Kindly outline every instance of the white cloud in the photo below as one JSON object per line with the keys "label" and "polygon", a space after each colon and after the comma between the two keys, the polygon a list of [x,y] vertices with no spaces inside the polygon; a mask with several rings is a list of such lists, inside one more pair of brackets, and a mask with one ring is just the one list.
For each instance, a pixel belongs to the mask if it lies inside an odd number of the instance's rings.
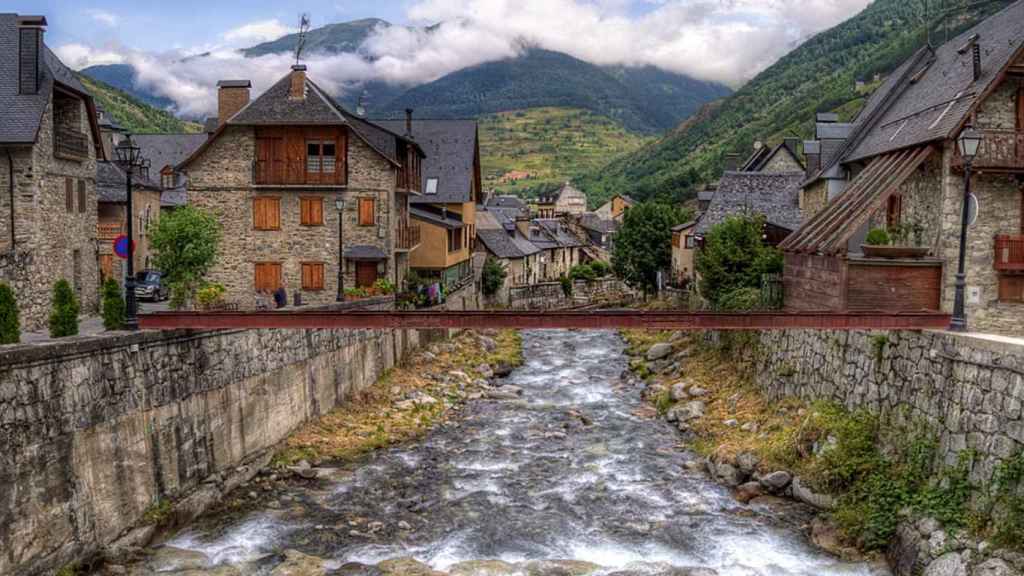
{"label": "white cloud", "polygon": [[98,9],[90,9],[85,10],[85,14],[95,21],[110,27],[115,27],[119,22],[119,17],[112,13]]}
{"label": "white cloud", "polygon": [[287,26],[276,19],[248,23],[227,31],[222,36],[225,41],[232,44],[258,43],[273,40],[285,35],[295,32],[295,28]]}
{"label": "white cloud", "polygon": [[117,64],[122,63],[126,60],[120,50],[114,49],[95,49],[86,45],[73,43],[60,46],[55,49],[55,52],[62,62],[74,69],[80,69],[91,65],[108,64]]}

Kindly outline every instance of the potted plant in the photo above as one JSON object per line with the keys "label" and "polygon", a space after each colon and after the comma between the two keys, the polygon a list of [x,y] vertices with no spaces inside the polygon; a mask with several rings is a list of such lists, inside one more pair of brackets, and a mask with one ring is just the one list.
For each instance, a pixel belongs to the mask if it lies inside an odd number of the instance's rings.
{"label": "potted plant", "polygon": [[891,226],[889,231],[879,228],[871,229],[861,247],[865,256],[876,258],[899,259],[919,259],[925,257],[929,251],[928,246],[922,246],[924,227],[915,221],[914,223]]}

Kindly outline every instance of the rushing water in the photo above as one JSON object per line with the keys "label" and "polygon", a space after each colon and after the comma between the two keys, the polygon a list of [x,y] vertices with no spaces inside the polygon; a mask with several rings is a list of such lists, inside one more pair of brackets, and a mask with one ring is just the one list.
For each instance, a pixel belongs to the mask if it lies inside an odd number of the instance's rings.
{"label": "rushing water", "polygon": [[613,332],[540,331],[524,333],[526,364],[505,380],[525,391],[520,401],[472,401],[458,421],[441,427],[417,443],[378,452],[340,471],[323,489],[294,489],[282,506],[253,513],[239,523],[215,530],[198,527],[171,541],[172,545],[205,553],[212,563],[240,563],[286,547],[331,560],[331,567],[353,562],[371,565],[389,558],[412,556],[440,571],[465,560],[496,559],[513,562],[535,559],[576,559],[607,566],[607,573],[668,573],[667,567],[709,567],[724,575],[750,576],[825,575],[869,575],[878,568],[841,562],[809,545],[799,525],[807,516],[764,506],[744,506],[733,500],[728,491],[685,466],[694,456],[681,449],[676,431],[664,422],[645,416],[639,390],[620,378],[627,364],[620,338]]}

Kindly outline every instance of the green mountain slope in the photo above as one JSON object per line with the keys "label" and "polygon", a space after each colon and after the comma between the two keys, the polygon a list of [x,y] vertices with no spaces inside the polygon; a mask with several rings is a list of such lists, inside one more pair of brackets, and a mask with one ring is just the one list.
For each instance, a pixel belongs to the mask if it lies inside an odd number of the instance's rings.
{"label": "green mountain slope", "polygon": [[[608,158],[636,150],[652,139],[627,131],[621,124],[586,110],[570,108],[535,108],[528,110],[506,112],[480,117],[481,160],[484,188],[529,197],[556,187],[579,174],[589,172],[606,163]],[[514,171],[526,173],[530,176],[514,182],[502,177]]]}
{"label": "green mountain slope", "polygon": [[[374,18],[368,18],[349,22],[335,23],[311,30],[307,33],[304,53],[310,54],[317,53],[335,54],[345,52],[356,52],[362,44],[377,26],[391,26],[388,22]],[[270,54],[294,51],[298,41],[298,34],[290,34],[272,41],[265,42],[243,50],[243,54],[248,57],[253,57]]]}
{"label": "green mountain slope", "polygon": [[[639,199],[660,198],[685,199],[696,182],[712,180],[720,171],[723,156],[728,152],[750,150],[753,142],[789,134],[804,137],[811,135],[813,113],[821,111],[839,110],[848,116],[857,110],[864,95],[856,91],[856,79],[871,79],[875,73],[885,74],[895,68],[925,41],[925,0],[876,0],[859,14],[832,29],[816,35],[763,72],[718,106],[702,112],[698,120],[687,122],[661,140],[613,161],[601,170],[581,178],[578,183],[592,198],[603,199],[618,193],[628,193]],[[947,26],[955,32],[1010,4],[1013,0],[998,0],[973,4],[948,19]],[[945,29],[938,24],[933,27],[936,43],[943,41]]]}
{"label": "green mountain slope", "polygon": [[183,121],[164,111],[153,107],[118,89],[79,72],[78,77],[99,106],[109,113],[118,123],[131,132],[140,133],[164,133],[199,132],[202,128],[199,124]]}

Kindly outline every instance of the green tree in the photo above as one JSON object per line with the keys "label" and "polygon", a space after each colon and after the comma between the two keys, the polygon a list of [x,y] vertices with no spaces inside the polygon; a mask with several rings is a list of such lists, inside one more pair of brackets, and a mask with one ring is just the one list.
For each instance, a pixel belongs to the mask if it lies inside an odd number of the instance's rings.
{"label": "green tree", "polygon": [[79,304],[69,283],[62,279],[55,283],[53,293],[52,310],[49,320],[50,337],[56,338],[77,335],[79,331],[79,321],[78,317],[80,309]]}
{"label": "green tree", "polygon": [[117,282],[112,278],[107,278],[102,287],[102,314],[104,327],[108,330],[116,330],[121,328],[124,323],[126,312],[126,306],[121,294],[121,290]]}
{"label": "green tree", "polygon": [[18,309],[14,293],[10,286],[4,283],[0,283],[0,344],[12,344],[20,342],[20,326]]}
{"label": "green tree", "polygon": [[507,270],[503,263],[494,257],[488,256],[484,264],[482,271],[482,291],[487,296],[491,296],[495,295],[504,283],[507,276]]}
{"label": "green tree", "polygon": [[172,294],[171,307],[180,308],[186,305],[196,291],[203,283],[204,278],[214,263],[221,236],[221,227],[215,216],[196,207],[185,206],[161,217],[149,234],[150,245],[155,254],[154,264],[164,275]]}
{"label": "green tree", "polygon": [[715,305],[735,305],[735,301],[742,299],[735,296],[729,298],[730,294],[741,289],[756,289],[760,287],[762,274],[782,271],[782,253],[775,248],[763,245],[764,218],[759,216],[733,216],[714,226],[705,236],[703,247],[697,253],[695,266],[701,278],[700,283],[701,294]]}
{"label": "green tree", "polygon": [[688,220],[692,214],[688,211],[670,204],[644,203],[633,207],[625,212],[622,225],[614,238],[614,250],[612,256],[612,265],[614,272],[628,284],[647,293],[655,292],[657,285],[657,272],[670,269],[671,261],[671,228]]}

